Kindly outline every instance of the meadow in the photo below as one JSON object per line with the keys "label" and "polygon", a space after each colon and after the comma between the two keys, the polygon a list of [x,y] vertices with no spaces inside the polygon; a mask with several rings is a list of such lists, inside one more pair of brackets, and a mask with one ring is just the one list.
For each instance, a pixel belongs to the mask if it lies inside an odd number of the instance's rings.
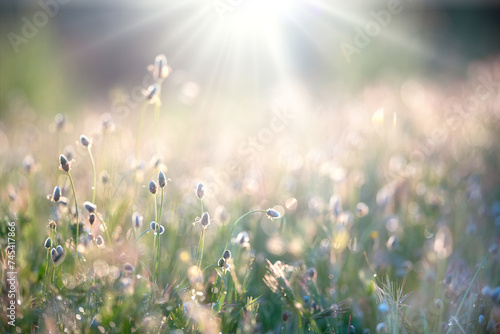
{"label": "meadow", "polygon": [[[1,284],[1,326],[4,333],[448,333],[500,333],[500,183],[500,97],[498,88],[500,61],[495,57],[470,65],[465,76],[446,85],[420,77],[379,81],[354,94],[339,92],[326,101],[284,99],[241,107],[254,113],[246,118],[196,106],[185,112],[202,89],[194,83],[169,84],[175,73],[163,55],[151,55],[150,74],[155,82],[134,99],[115,99],[115,109],[87,105],[84,112],[39,112],[27,96],[16,92],[7,99],[0,125],[0,243],[2,247]],[[289,88],[295,97],[301,94],[300,85]],[[10,310],[11,300],[15,301],[14,321]]]}

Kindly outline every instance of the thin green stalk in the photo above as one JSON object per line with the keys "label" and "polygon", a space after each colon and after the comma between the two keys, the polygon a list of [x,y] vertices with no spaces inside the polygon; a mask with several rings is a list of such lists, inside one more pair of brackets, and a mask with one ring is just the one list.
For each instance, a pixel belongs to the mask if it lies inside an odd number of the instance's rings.
{"label": "thin green stalk", "polygon": [[204,236],[206,227],[204,226],[202,226],[202,230],[198,246],[198,254],[197,265],[200,269],[201,267],[203,255],[204,243]]}
{"label": "thin green stalk", "polygon": [[[483,266],[487,258],[491,251],[488,251],[482,261],[480,265],[474,275],[463,297],[455,314],[455,318],[458,319],[458,316],[462,307],[469,292],[480,270]],[[447,332],[448,333],[450,332],[451,326],[449,326]]]}
{"label": "thin green stalk", "polygon": [[79,232],[79,216],[78,212],[77,199],[76,192],[74,184],[73,179],[69,171],[67,173],[72,187],[74,198],[75,209],[76,215],[76,241],[75,254],[77,257],[78,259],[78,252]]}
{"label": "thin green stalk", "polygon": [[90,145],[86,147],[89,153],[92,165],[93,171],[93,190],[92,203],[96,204],[95,203],[96,191],[96,173],[95,164],[92,152],[91,153]]}

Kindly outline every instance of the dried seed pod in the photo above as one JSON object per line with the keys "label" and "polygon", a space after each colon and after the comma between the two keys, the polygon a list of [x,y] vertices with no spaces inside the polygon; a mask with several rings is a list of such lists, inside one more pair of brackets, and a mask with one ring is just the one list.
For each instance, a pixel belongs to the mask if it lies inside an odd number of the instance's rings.
{"label": "dried seed pod", "polygon": [[269,208],[266,212],[267,215],[269,219],[273,220],[274,219],[278,219],[280,216],[279,212],[273,209]]}
{"label": "dried seed pod", "polygon": [[92,141],[93,140],[89,139],[86,135],[81,135],[80,138],[80,142],[83,146],[89,148],[87,147],[91,147]]}
{"label": "dried seed pod", "polygon": [[157,192],[157,188],[158,188],[156,183],[154,182],[156,181],[151,180],[149,184],[149,190],[152,194],[156,194]]}
{"label": "dried seed pod", "polygon": [[70,162],[68,160],[65,155],[61,154],[59,159],[60,161],[60,169],[66,172],[69,172],[70,168]]}
{"label": "dried seed pod", "polygon": [[205,194],[204,185],[201,183],[199,183],[196,190],[196,195],[198,198],[198,199],[202,200],[204,198]]}

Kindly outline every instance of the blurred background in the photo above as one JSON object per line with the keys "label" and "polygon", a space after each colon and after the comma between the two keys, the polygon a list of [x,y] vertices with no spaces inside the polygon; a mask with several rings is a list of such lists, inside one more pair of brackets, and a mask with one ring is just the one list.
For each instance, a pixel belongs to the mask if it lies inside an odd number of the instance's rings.
{"label": "blurred background", "polygon": [[[311,99],[327,100],[340,92],[356,92],[370,83],[389,77],[394,82],[412,75],[426,76],[442,82],[466,76],[469,64],[496,54],[500,47],[497,33],[500,29],[500,7],[497,1],[458,1],[386,0],[376,1],[277,0],[263,1],[228,0],[140,1],[86,1],[76,0],[46,1],[1,0],[0,4],[1,54],[0,104],[2,118],[7,117],[8,96],[19,90],[25,92],[38,107],[39,113],[51,113],[60,108],[72,109],[88,101],[112,110],[116,97],[111,95],[118,88],[129,94],[134,86],[143,84],[146,68],[156,54],[164,53],[175,72],[168,84],[175,87],[187,102],[194,102],[193,94],[202,107],[236,112],[246,102],[259,104],[280,91],[296,84]],[[346,58],[341,46],[343,42],[355,47],[356,27],[363,28],[375,19],[372,12],[385,11],[394,4],[397,13],[389,16],[387,24],[369,37],[367,44]],[[196,85],[182,85],[189,81]]]}

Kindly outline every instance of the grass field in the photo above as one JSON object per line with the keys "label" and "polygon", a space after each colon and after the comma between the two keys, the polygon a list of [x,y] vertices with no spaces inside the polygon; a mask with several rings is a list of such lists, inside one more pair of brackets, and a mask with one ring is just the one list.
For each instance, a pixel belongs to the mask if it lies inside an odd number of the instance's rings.
{"label": "grass field", "polygon": [[299,81],[288,85],[282,98],[255,101],[248,97],[228,96],[232,101],[241,101],[236,110],[195,103],[204,88],[191,81],[174,82],[176,72],[162,55],[151,54],[149,73],[154,82],[138,96],[110,87],[112,107],[87,101],[69,112],[64,107],[38,112],[36,89],[50,90],[59,84],[38,82],[32,90],[3,92],[0,128],[0,234],[1,256],[0,333],[442,333],[500,333],[500,149],[500,61],[494,57],[471,65],[465,77],[444,84],[418,75],[396,80],[382,79],[357,91],[337,91],[320,101],[307,94]]}

